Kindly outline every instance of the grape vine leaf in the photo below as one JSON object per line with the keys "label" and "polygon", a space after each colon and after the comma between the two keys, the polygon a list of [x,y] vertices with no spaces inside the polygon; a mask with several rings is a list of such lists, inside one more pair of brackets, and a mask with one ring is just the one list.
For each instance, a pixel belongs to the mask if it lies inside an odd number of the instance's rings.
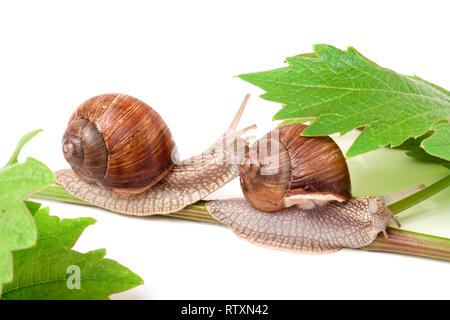
{"label": "grape vine leaf", "polygon": [[438,124],[431,129],[435,132],[431,137],[427,138],[422,142],[421,147],[427,150],[427,152],[434,156],[439,157],[450,160],[450,123],[445,123],[441,124]]}
{"label": "grape vine leaf", "polygon": [[[430,137],[434,132],[430,131],[425,134],[419,137],[415,138],[410,138],[406,140],[399,146],[394,149],[405,150],[407,155],[412,157],[419,161],[424,161],[426,162],[439,164],[444,166],[450,170],[450,161],[437,157],[425,152],[422,146],[423,141]],[[450,144],[449,146],[447,142],[447,148],[450,148]],[[438,128],[439,124],[433,128]]]}
{"label": "grape vine leaf", "polygon": [[51,170],[47,168],[44,164],[32,158],[28,158],[22,163],[18,163],[17,156],[24,144],[38,133],[39,129],[28,134],[20,141],[16,150],[6,166],[0,169],[0,295],[2,291],[2,284],[9,281],[13,278],[13,261],[11,251],[30,247],[34,245],[37,237],[37,230],[33,219],[24,203],[28,195],[45,187],[54,181],[54,176]]}
{"label": "grape vine leaf", "polygon": [[9,160],[5,167],[18,163],[18,157],[24,145],[37,135],[38,133],[42,132],[42,129],[38,129],[28,133],[21,138],[17,146]]}
{"label": "grape vine leaf", "polygon": [[[28,201],[27,205],[34,216],[38,231],[37,246],[13,252],[14,266],[14,278],[12,282],[5,284],[2,299],[8,300],[13,299],[44,299],[48,300],[57,299],[108,299],[111,294],[130,289],[143,283],[142,279],[131,271],[115,261],[103,258],[107,252],[103,249],[96,250],[85,253],[80,253],[71,249],[85,228],[95,222],[93,218],[60,219],[55,216],[50,216],[48,208],[39,209],[39,204]],[[79,275],[79,288],[75,277]]]}
{"label": "grape vine leaf", "polygon": [[314,53],[302,54],[286,59],[289,66],[273,70],[239,75],[238,77],[260,87],[267,92],[260,97],[268,100],[284,104],[283,108],[274,116],[274,120],[302,118],[316,118],[302,134],[306,136],[329,135],[337,132],[344,134],[355,128],[364,127],[362,132],[347,152],[347,157],[352,157],[389,144],[394,148],[410,137],[418,137],[432,130],[436,132],[421,144],[425,151],[437,157],[450,160],[448,144],[450,137],[449,123],[436,125],[441,120],[448,120],[450,113],[450,92],[416,76],[405,76],[379,66],[366,58],[350,46],[346,52],[329,45],[321,44],[314,46]]}

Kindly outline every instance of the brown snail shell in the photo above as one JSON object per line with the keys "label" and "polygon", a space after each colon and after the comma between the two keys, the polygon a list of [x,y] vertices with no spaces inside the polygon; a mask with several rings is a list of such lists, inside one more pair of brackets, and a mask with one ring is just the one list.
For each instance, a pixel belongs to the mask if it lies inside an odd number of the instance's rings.
{"label": "brown snail shell", "polygon": [[251,146],[249,152],[240,168],[240,181],[244,195],[253,207],[266,212],[272,212],[295,205],[307,209],[313,208],[316,204],[323,204],[332,200],[343,201],[351,199],[351,185],[349,171],[344,157],[339,147],[330,137],[305,137],[300,135],[307,126],[302,124],[288,124],[280,127],[270,132]]}
{"label": "brown snail shell", "polygon": [[91,98],[79,106],[71,116],[67,129],[64,134],[62,142],[64,156],[78,176],[83,180],[90,183],[94,183],[107,190],[123,195],[130,195],[143,192],[159,182],[173,168],[172,154],[175,144],[168,127],[158,113],[142,101],[124,94],[105,94]]}

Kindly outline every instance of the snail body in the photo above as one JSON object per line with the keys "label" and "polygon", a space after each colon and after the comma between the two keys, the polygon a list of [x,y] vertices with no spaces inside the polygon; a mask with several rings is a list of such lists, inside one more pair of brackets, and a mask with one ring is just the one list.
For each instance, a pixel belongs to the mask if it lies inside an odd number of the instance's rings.
{"label": "snail body", "polygon": [[[132,215],[166,214],[177,211],[203,198],[238,176],[240,162],[245,153],[246,141],[242,135],[255,126],[236,131],[237,126],[249,96],[243,102],[228,131],[223,135],[209,148],[200,154],[180,162],[172,161],[174,142],[167,126],[158,114],[142,102],[129,96],[117,94],[109,94],[92,98],[83,103],[73,114],[63,138],[63,150],[65,157],[72,166],[72,170],[61,170],[56,172],[56,182],[67,190],[72,195],[93,205],[116,212]],[[242,148],[242,153],[235,152],[235,144]],[[102,168],[106,162],[106,170],[95,170],[98,166]],[[105,147],[98,147],[103,138]]]}
{"label": "snail body", "polygon": [[[253,243],[270,248],[303,253],[325,253],[337,251],[343,248],[357,248],[370,244],[381,231],[387,237],[386,229],[392,219],[400,226],[386,204],[424,187],[420,186],[391,195],[380,197],[368,196],[352,198],[350,187],[350,177],[344,156],[330,137],[303,137],[299,135],[307,126],[300,124],[293,124],[278,128],[271,132],[262,140],[251,146],[249,152],[240,168],[241,186],[246,199],[217,200],[206,203],[206,208],[213,218],[226,225],[240,237]],[[264,150],[265,146],[272,151]]]}
{"label": "snail body", "polygon": [[343,248],[356,248],[367,245],[373,241],[380,232],[385,232],[392,215],[383,202],[375,197],[358,197],[345,202],[333,201],[326,205],[308,209],[299,208],[294,206],[280,210],[275,213],[264,212],[254,208],[244,199],[236,199],[212,201],[206,204],[208,212],[216,219],[229,227],[241,238],[259,245],[271,248],[294,252],[314,254],[335,252]]}

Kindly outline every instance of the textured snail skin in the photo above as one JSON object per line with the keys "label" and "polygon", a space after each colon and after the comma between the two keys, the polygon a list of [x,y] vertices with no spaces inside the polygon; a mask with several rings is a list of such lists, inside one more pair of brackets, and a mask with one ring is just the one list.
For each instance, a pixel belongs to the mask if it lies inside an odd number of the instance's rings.
{"label": "textured snail skin", "polygon": [[142,216],[156,214],[166,214],[178,211],[186,206],[199,200],[221,187],[238,175],[240,159],[236,158],[229,165],[224,162],[232,145],[239,144],[245,145],[245,141],[236,133],[229,132],[227,137],[223,136],[212,146],[202,153],[175,165],[171,171],[159,182],[151,188],[142,193],[130,196],[123,196],[107,191],[96,185],[88,183],[82,180],[71,170],[61,170],[56,172],[56,182],[63,187],[72,195],[93,205],[123,214]]}
{"label": "textured snail skin", "polygon": [[[333,201],[324,206],[318,206],[313,209],[307,210],[294,207],[286,208],[275,213],[268,213],[255,209],[244,199],[215,200],[207,203],[206,208],[213,217],[233,230],[239,237],[261,246],[293,252],[314,254],[335,252],[345,247],[350,248],[356,248],[367,245],[375,239],[379,232],[385,231],[393,215],[387,208],[384,202],[375,197],[358,197],[345,202]],[[370,209],[375,207],[376,212],[371,214]]]}

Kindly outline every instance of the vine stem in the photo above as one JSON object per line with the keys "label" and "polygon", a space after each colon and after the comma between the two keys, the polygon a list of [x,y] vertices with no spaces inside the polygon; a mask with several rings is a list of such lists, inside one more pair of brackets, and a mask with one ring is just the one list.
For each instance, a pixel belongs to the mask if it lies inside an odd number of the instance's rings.
{"label": "vine stem", "polygon": [[388,206],[391,211],[395,214],[397,214],[425,200],[443,190],[450,186],[450,174],[445,177],[431,185],[422,190],[415,193],[407,197]]}
{"label": "vine stem", "polygon": [[[387,231],[388,237],[387,239],[381,233],[372,243],[367,246],[359,248],[365,250],[389,252],[399,253],[426,257],[450,261],[450,239],[398,229],[389,227]],[[388,206],[393,213],[397,214],[432,196],[450,185],[450,175],[447,176],[424,189],[410,196]],[[205,201],[200,201],[177,212],[160,216],[186,219],[196,221],[221,224],[211,216],[210,216],[205,207]],[[44,189],[31,195],[35,198],[46,199],[91,206],[91,204],[74,197],[68,193],[65,189],[57,185],[51,185]]]}

